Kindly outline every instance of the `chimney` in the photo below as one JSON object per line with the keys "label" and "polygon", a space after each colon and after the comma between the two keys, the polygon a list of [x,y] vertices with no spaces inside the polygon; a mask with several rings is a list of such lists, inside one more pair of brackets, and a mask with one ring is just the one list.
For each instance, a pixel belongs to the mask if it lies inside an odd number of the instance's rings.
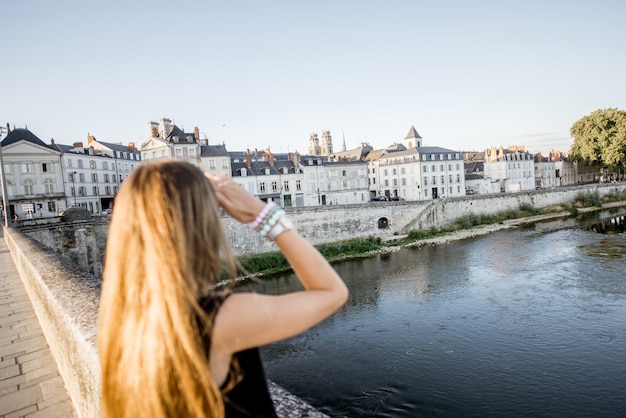
{"label": "chimney", "polygon": [[84,142],[80,141],[78,142],[74,142],[73,144],[73,148],[84,148],[83,143]]}
{"label": "chimney", "polygon": [[158,122],[150,121],[151,132],[151,136],[154,137],[158,137],[159,135],[159,134],[158,130],[159,126]]}
{"label": "chimney", "polygon": [[57,150],[57,149],[54,138],[51,138],[51,149],[56,150]]}
{"label": "chimney", "polygon": [[170,133],[171,133],[173,129],[172,120],[168,118],[162,118],[161,120],[163,127],[163,138],[167,138]]}
{"label": "chimney", "polygon": [[194,138],[197,142],[200,138],[200,134],[199,129],[196,125],[196,127],[194,127]]}
{"label": "chimney", "polygon": [[247,149],[246,162],[246,166],[249,170],[251,167],[251,158],[250,151],[251,150]]}
{"label": "chimney", "polygon": [[272,153],[269,153],[269,162],[270,166],[274,167],[274,157]]}
{"label": "chimney", "polygon": [[135,144],[134,142],[130,142],[129,141],[128,146],[129,151],[134,152],[135,150]]}
{"label": "chimney", "polygon": [[7,121],[7,134],[10,134],[11,132],[11,128],[9,123]]}
{"label": "chimney", "polygon": [[96,138],[92,135],[88,135],[88,143],[90,143],[96,140]]}

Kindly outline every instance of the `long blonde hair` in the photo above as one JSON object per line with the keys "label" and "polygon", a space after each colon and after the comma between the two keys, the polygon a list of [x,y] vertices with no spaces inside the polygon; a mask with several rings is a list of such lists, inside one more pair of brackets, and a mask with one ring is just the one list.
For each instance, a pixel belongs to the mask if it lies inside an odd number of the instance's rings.
{"label": "long blonde hair", "polygon": [[201,337],[210,331],[213,319],[204,314],[198,303],[199,298],[221,279],[224,259],[231,278],[235,273],[235,264],[219,219],[219,206],[210,183],[199,169],[188,163],[168,160],[140,165],[124,182],[116,199],[107,242],[99,316],[98,343],[102,374],[102,408],[105,417],[223,417],[224,407],[219,388],[210,373],[207,351]]}

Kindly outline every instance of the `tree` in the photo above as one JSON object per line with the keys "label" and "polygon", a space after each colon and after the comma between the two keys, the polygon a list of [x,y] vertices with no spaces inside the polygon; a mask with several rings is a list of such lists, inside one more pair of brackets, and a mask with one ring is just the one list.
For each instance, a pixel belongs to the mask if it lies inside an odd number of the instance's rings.
{"label": "tree", "polygon": [[570,129],[570,133],[574,140],[569,156],[574,160],[578,160],[586,164],[592,165],[599,164],[614,169],[622,167],[626,161],[626,112],[615,108],[597,110],[575,122]]}

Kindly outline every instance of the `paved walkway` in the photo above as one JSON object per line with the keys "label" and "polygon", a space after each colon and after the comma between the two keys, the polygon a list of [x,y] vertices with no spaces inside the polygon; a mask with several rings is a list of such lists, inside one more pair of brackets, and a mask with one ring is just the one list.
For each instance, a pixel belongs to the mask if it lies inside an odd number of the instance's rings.
{"label": "paved walkway", "polygon": [[45,339],[30,300],[8,250],[0,226],[0,418],[16,417],[39,418],[73,417],[77,416],[48,345]]}

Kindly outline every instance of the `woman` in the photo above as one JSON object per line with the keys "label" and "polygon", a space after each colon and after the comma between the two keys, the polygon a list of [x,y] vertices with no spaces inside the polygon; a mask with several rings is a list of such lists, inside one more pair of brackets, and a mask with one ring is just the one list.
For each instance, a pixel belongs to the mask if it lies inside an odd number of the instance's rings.
{"label": "woman", "polygon": [[[104,417],[188,417],[275,416],[264,378],[257,347],[296,335],[322,321],[345,303],[349,294],[342,280],[318,252],[293,229],[280,208],[261,201],[227,178],[207,176],[191,164],[168,160],[141,165],[125,181],[116,199],[107,243],[99,319],[98,342],[102,373],[102,404]],[[215,285],[223,279],[224,271],[231,279],[236,277],[235,263],[219,219],[220,206],[232,217],[273,240],[283,253],[304,287],[304,291],[277,296],[248,293],[231,293]]]}

